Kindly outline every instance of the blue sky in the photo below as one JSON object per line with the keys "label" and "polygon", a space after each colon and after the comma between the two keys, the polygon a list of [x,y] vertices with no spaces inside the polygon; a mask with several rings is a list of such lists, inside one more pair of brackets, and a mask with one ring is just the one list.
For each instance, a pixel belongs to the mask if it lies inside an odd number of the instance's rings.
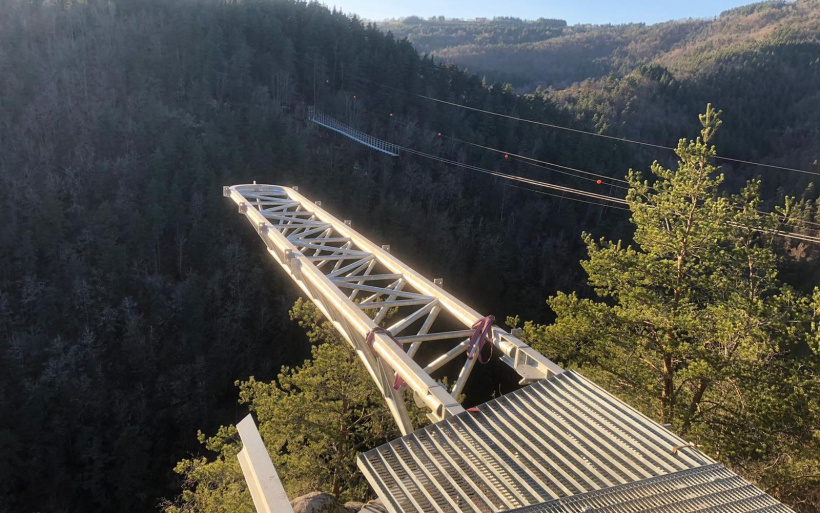
{"label": "blue sky", "polygon": [[654,23],[683,18],[710,18],[727,9],[751,3],[755,0],[692,0],[680,1],[658,0],[526,0],[520,1],[478,0],[319,0],[331,7],[335,6],[348,13],[354,13],[363,18],[375,20],[413,15],[425,17],[436,15],[464,18],[506,16],[533,19],[541,17],[565,19],[569,24],[590,23],[594,24],[637,22]]}

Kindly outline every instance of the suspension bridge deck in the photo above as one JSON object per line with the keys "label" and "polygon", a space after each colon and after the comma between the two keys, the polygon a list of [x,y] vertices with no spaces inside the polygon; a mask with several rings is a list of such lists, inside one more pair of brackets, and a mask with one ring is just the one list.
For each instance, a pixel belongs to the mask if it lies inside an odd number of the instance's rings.
{"label": "suspension bridge deck", "polygon": [[372,136],[364,132],[355,129],[317,110],[312,105],[308,109],[308,120],[319,125],[341,134],[361,144],[391,156],[395,157],[399,157],[399,146]]}

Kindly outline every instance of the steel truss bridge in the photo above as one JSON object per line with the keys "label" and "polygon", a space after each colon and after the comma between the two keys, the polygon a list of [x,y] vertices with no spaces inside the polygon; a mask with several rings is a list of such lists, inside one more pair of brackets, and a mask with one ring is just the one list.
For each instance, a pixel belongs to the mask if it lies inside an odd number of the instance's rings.
{"label": "steel truss bridge", "polygon": [[[296,188],[253,184],[224,187],[224,195],[234,201],[264,242],[272,257],[321,311],[356,352],[384,398],[403,436],[360,455],[357,463],[387,509],[394,513],[411,512],[634,512],[683,513],[699,511],[758,512],[790,512],[788,508],[706,456],[701,451],[575,372],[566,371],[444,290],[440,280],[430,281],[390,254],[389,246],[378,246],[323,209],[320,202],[304,198]],[[258,511],[289,511],[290,505],[251,418],[237,425],[245,447],[238,455]],[[458,401],[477,362],[490,352],[519,375],[523,388],[466,411]],[[426,408],[432,424],[414,431],[405,401],[412,397],[418,407]],[[448,387],[442,381],[449,371],[453,375]]]}

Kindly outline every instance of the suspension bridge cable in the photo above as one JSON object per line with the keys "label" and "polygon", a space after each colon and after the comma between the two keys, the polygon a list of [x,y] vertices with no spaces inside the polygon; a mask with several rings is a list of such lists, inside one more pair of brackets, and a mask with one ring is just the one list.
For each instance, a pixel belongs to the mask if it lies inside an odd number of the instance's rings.
{"label": "suspension bridge cable", "polygon": [[[820,232],[820,223],[815,222],[811,221],[801,220],[794,220],[791,224],[796,228],[801,228],[809,230],[816,232]],[[760,210],[756,210],[757,213],[763,215],[781,215],[775,212],[769,212]],[[786,224],[788,223],[781,222],[781,224]],[[807,226],[800,226],[805,225]]]}
{"label": "suspension bridge cable", "polygon": [[[437,132],[437,137],[448,139],[463,144],[502,154],[506,157],[515,157],[515,160],[519,160],[528,165],[539,168],[566,175],[575,178],[591,181],[601,185],[605,179],[608,182],[617,182],[628,184],[626,180],[620,179],[597,173],[582,170],[575,168],[537,159],[523,155],[467,141],[443,134],[442,132]],[[410,128],[419,128],[418,126],[392,117],[391,121]],[[613,187],[626,190],[629,187],[609,183]],[[587,176],[580,176],[573,173],[579,173],[597,177],[591,179]]]}
{"label": "suspension bridge cable", "polygon": [[612,205],[603,205],[599,202],[595,202],[551,193],[528,188],[511,184],[505,184],[505,186],[537,194],[549,196],[561,199],[564,199],[597,206],[602,206],[605,208],[610,208],[623,211],[630,212],[630,209],[622,206]]}
{"label": "suspension bridge cable", "polygon": [[[563,173],[558,169],[553,169],[547,166],[553,166],[603,178],[608,180],[628,183],[627,181],[614,178],[603,175],[540,160],[522,155],[506,152],[502,150],[459,139],[439,132],[437,136],[452,140],[459,143],[480,148],[497,153],[502,153],[506,156],[512,156],[522,160],[526,164],[556,172]],[[804,229],[816,232],[820,232],[820,223],[806,220],[801,220],[791,226],[794,228],[800,228],[796,224],[808,225],[804,227]],[[563,174],[573,177],[598,182],[595,179],[579,176],[564,172]],[[614,187],[628,191],[628,187],[613,184],[609,184]],[[756,212],[763,215],[769,215],[773,213],[759,210]],[[407,126],[407,122],[397,121]],[[806,237],[812,237],[810,234]],[[787,225],[789,223],[782,223]],[[818,227],[813,228],[809,226]]]}
{"label": "suspension bridge cable", "polygon": [[[363,78],[363,80],[378,86],[398,91],[402,93],[435,102],[489,115],[560,130],[617,141],[623,142],[675,152],[676,148],[627,138],[613,136],[539,121],[468,106],[429,96],[411,92],[398,88]],[[715,156],[716,159],[738,163],[819,176],[820,172],[799,169],[721,156]]]}
{"label": "suspension bridge cable", "polygon": [[[540,187],[557,190],[567,193],[597,199],[604,202],[611,202],[622,205],[628,205],[625,199],[593,193],[540,181],[493,171],[480,167],[462,163],[404,147],[400,147],[401,150],[419,156],[447,164],[509,180],[516,181]],[[759,227],[749,227],[755,231],[811,243],[820,244],[820,237],[806,235]],[[609,208],[617,208],[621,210],[630,210],[630,209],[602,203],[596,203],[574,198],[557,195],[518,186],[511,185],[509,186],[536,193],[603,206]],[[742,225],[735,223],[728,223],[733,226],[742,227]]]}
{"label": "suspension bridge cable", "polygon": [[[627,201],[622,198],[599,194],[527,178],[494,171],[436,156],[409,148],[396,145],[399,149],[415,155],[434,160],[447,164],[475,171],[505,179],[524,183],[535,186],[557,190],[566,193],[597,199],[604,202],[611,202],[623,205],[628,205]],[[780,231],[775,229],[757,228],[751,228],[762,233],[768,233],[806,242],[820,243],[820,237]],[[557,195],[536,191],[522,187],[515,187],[524,190],[557,197]],[[769,216],[770,212],[756,211],[761,214]],[[573,198],[566,198],[586,203],[593,203]],[[806,220],[804,224],[818,224]],[[484,147],[496,151],[500,150]],[[606,207],[617,208],[610,205]],[[465,141],[458,141],[472,144]],[[818,231],[813,229],[807,228],[811,230]]]}
{"label": "suspension bridge cable", "polygon": [[[547,166],[553,166],[594,176],[601,177],[605,179],[624,183],[628,183],[627,181],[614,178],[603,175],[544,161],[494,148],[463,140],[438,132],[438,136],[444,138],[460,143],[515,157],[522,160],[523,163],[537,167],[564,174],[576,178],[585,179],[591,181],[596,181],[594,179],[563,172],[558,169],[553,169]],[[802,223],[804,229],[820,233],[820,223],[806,220],[801,220],[791,223],[793,228],[799,228]],[[771,215],[773,212],[758,210],[756,212],[762,215]],[[612,187],[627,190],[628,187],[610,184]],[[406,126],[411,126],[409,123],[399,120],[395,121]],[[536,191],[531,191],[538,193],[558,197],[564,197]],[[516,187],[525,190],[531,190],[521,187]],[[790,223],[781,223],[788,226]],[[806,237],[812,237],[810,234]]]}
{"label": "suspension bridge cable", "polygon": [[[557,172],[562,173],[558,169],[553,169],[545,166],[551,166],[561,169],[596,177],[596,178],[591,178],[579,176],[564,172],[563,173],[574,177],[592,181],[599,179],[627,184],[626,180],[619,179],[600,174],[582,170],[575,168],[537,159],[482,145],[459,139],[454,137],[441,134],[441,138],[446,138],[463,144],[510,156],[527,162],[525,163],[535,163],[544,165],[542,166],[537,166]],[[613,185],[622,189],[628,189],[628,187]]]}
{"label": "suspension bridge cable", "polygon": [[776,236],[782,236],[782,237],[820,244],[820,237],[816,237],[802,234],[798,234],[790,232],[785,232],[775,229],[760,227],[749,227],[733,222],[727,223],[731,226],[739,228],[747,228],[756,232],[770,234]]}
{"label": "suspension bridge cable", "polygon": [[[477,166],[467,164],[422,152],[418,150],[397,145],[390,143],[398,150],[466,169],[494,176],[508,180],[516,181],[539,187],[557,190],[567,194],[573,194],[592,198],[606,202],[613,202],[626,205],[625,199],[604,194],[600,194],[532,179],[491,170]],[[353,139],[359,140],[360,134]],[[400,121],[394,120],[400,123],[406,124]]]}
{"label": "suspension bridge cable", "polygon": [[590,192],[523,177],[499,172],[451,160],[404,147],[400,147],[400,150],[426,158],[470,170],[490,175],[509,180],[516,181],[545,188],[561,191],[566,193],[579,195],[597,199],[608,202],[613,202],[626,205],[626,200],[616,197],[594,193]]}
{"label": "suspension bridge cable", "polygon": [[[522,163],[532,167],[546,170],[557,173],[563,174],[573,178],[590,181],[599,185],[608,185],[612,188],[616,188],[621,190],[628,191],[630,187],[615,184],[613,183],[606,183],[601,179],[590,178],[573,174],[569,172],[553,168],[548,165],[545,165],[538,163],[525,160],[521,160]],[[514,161],[519,159],[510,159]]]}

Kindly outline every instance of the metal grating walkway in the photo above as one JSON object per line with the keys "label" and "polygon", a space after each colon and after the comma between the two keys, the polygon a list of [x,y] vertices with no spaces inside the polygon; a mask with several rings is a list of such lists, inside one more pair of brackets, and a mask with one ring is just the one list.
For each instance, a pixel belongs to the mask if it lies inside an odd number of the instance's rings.
{"label": "metal grating walkway", "polygon": [[514,513],[636,513],[641,512],[664,513],[720,512],[739,513],[787,513],[793,511],[721,465],[715,464],[611,488],[551,501],[543,504],[519,509]]}
{"label": "metal grating walkway", "polygon": [[398,157],[400,148],[395,144],[379,139],[340,122],[334,118],[316,110],[314,106],[308,106],[308,120],[319,125],[341,134],[359,143],[386,154],[394,157]]}
{"label": "metal grating walkway", "polygon": [[[555,500],[572,496],[584,497],[601,490],[621,490],[626,498],[633,483],[650,486],[654,478],[672,475],[687,476],[687,472],[705,467],[723,469],[707,456],[672,433],[575,372],[567,371],[481,405],[477,411],[466,412],[429,426],[359,456],[359,466],[386,506],[393,512],[496,512],[535,506],[552,508]],[[547,511],[585,511],[581,509],[543,509]],[[741,479],[743,485],[762,493]],[[691,510],[662,509],[658,511],[687,511]]]}

